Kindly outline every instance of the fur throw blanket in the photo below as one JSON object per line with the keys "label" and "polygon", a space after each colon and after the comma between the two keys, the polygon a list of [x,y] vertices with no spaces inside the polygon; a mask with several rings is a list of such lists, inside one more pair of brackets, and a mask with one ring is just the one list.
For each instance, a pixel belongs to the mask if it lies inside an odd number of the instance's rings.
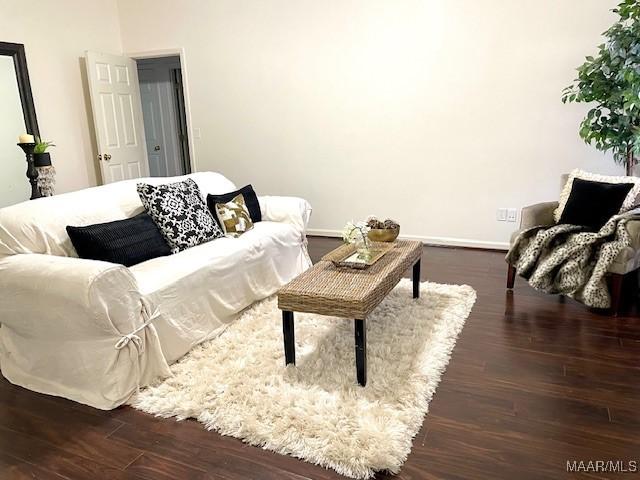
{"label": "fur throw blanket", "polygon": [[564,294],[590,307],[597,308],[610,308],[611,300],[605,276],[610,266],[622,250],[631,245],[631,238],[625,226],[628,221],[640,219],[640,209],[633,210],[613,217],[597,232],[588,231],[583,227],[565,224],[549,226],[538,226],[522,231],[515,240],[506,257],[506,261],[516,268],[517,274],[526,279],[533,288],[547,293]]}

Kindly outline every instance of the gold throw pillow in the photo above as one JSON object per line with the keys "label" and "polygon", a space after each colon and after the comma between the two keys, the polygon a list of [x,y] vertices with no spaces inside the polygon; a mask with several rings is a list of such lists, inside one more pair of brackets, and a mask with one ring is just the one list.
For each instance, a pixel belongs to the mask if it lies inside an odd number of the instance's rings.
{"label": "gold throw pillow", "polygon": [[217,203],[215,206],[217,217],[226,235],[237,237],[253,228],[253,224],[249,212],[242,194],[239,194],[229,202],[225,203]]}

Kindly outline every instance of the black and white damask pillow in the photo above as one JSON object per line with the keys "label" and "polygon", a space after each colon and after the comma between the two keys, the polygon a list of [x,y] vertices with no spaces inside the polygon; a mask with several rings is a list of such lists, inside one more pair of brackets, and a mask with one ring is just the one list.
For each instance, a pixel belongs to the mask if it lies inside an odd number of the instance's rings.
{"label": "black and white damask pillow", "polygon": [[187,180],[163,185],[153,185],[141,183],[137,184],[137,192],[145,208],[158,227],[174,253],[209,241],[224,236],[223,232],[213,218],[204,201],[197,185],[191,178]]}

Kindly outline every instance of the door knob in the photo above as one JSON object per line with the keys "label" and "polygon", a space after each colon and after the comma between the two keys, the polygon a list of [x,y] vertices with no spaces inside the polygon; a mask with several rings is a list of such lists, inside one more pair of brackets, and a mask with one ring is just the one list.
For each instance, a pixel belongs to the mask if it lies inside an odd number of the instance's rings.
{"label": "door knob", "polygon": [[109,154],[104,154],[103,157],[105,161],[109,161],[111,159],[111,155]]}
{"label": "door knob", "polygon": [[154,151],[158,151],[160,150],[160,146],[158,145],[157,144],[154,148]]}

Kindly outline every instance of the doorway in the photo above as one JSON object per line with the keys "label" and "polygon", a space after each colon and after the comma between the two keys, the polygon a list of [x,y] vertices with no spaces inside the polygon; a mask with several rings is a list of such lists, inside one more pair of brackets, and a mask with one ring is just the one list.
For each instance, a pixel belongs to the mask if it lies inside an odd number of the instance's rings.
{"label": "doorway", "polygon": [[191,164],[181,61],[180,55],[172,56],[136,59],[148,160],[150,176],[177,176],[191,173]]}

